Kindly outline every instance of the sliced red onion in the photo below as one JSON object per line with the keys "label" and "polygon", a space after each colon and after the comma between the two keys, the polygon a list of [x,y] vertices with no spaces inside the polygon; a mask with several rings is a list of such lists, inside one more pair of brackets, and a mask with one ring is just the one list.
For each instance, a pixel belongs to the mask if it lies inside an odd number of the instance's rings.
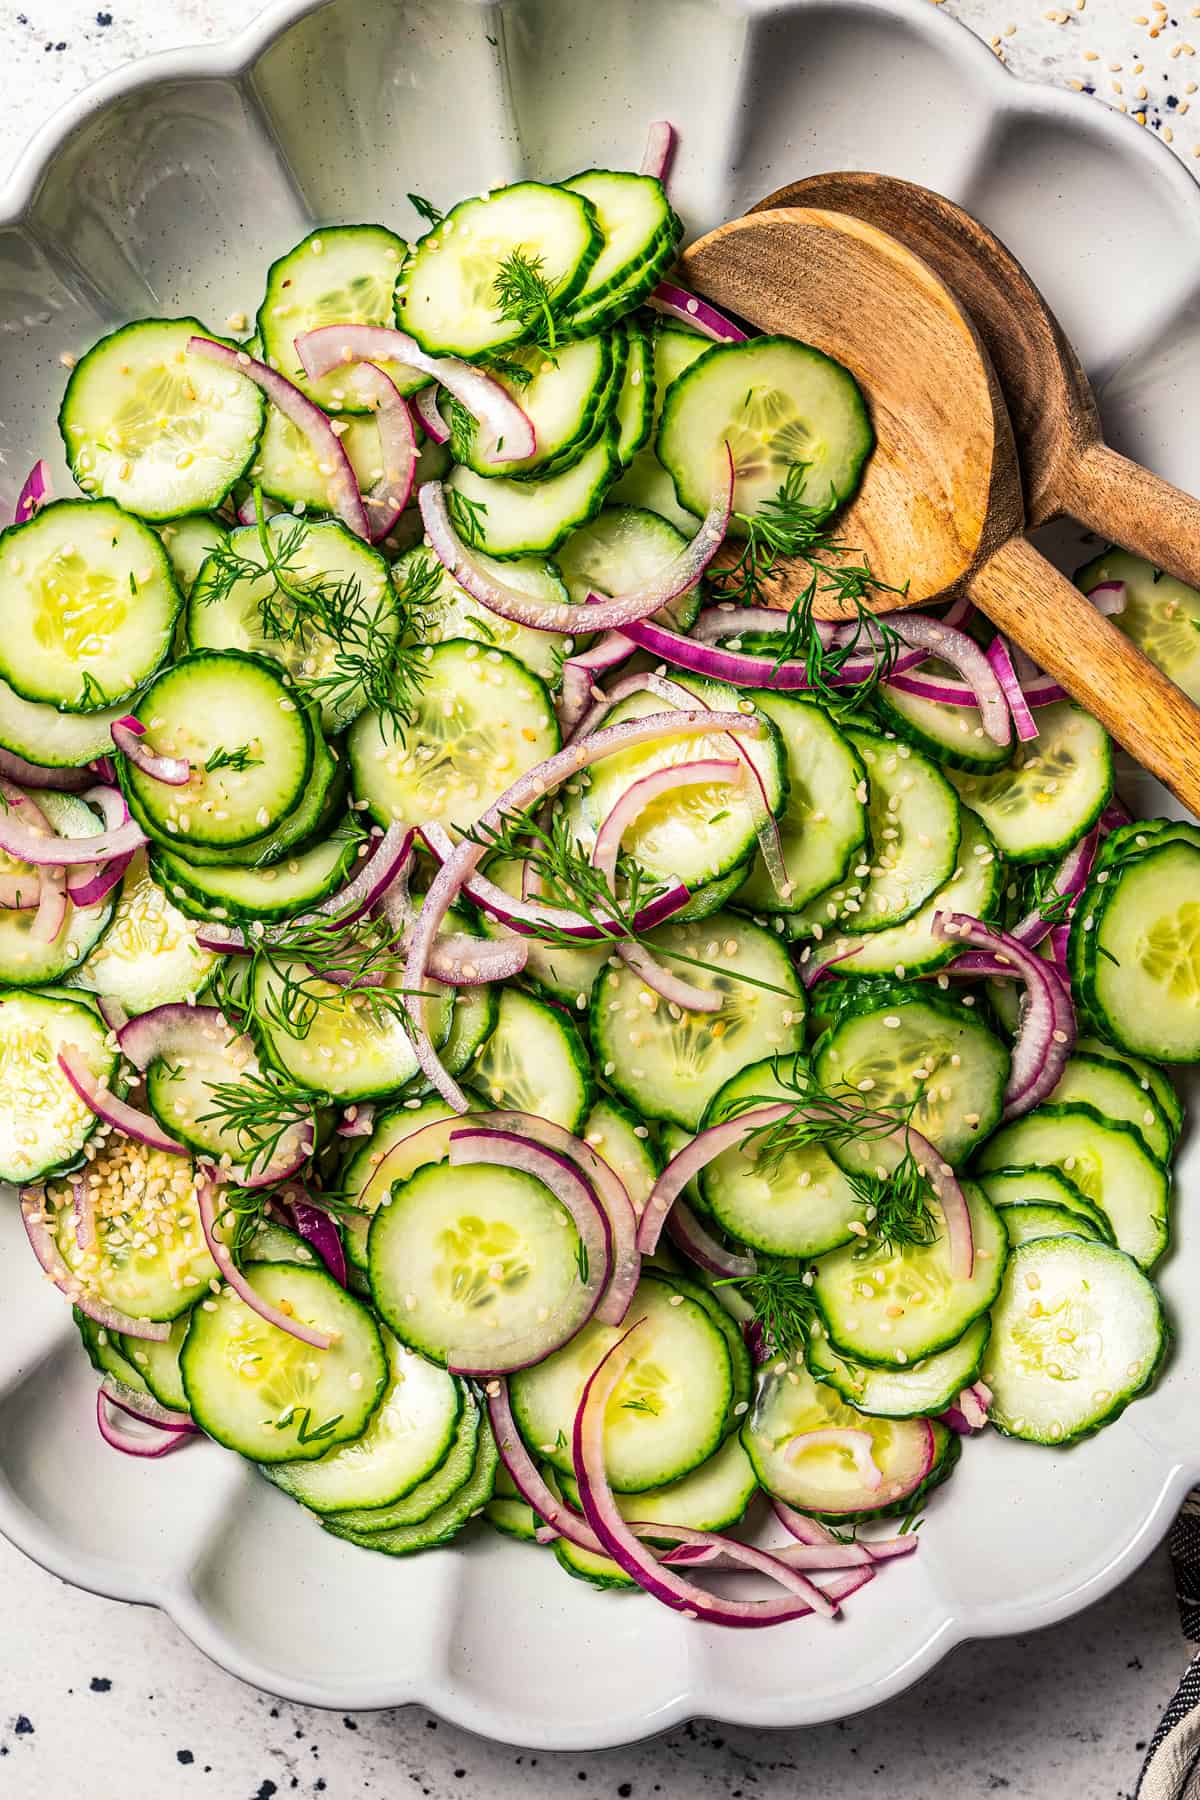
{"label": "sliced red onion", "polygon": [[756,1272],[757,1264],[753,1253],[738,1254],[726,1249],[703,1226],[691,1207],[683,1199],[676,1199],[666,1223],[668,1232],[677,1248],[699,1267],[722,1279],[735,1279],[750,1276]]}
{"label": "sliced red onion", "polygon": [[474,599],[505,620],[538,630],[571,634],[616,630],[632,635],[631,623],[647,618],[696,585],[724,538],[730,513],[733,488],[732,459],[715,486],[712,503],[696,535],[655,576],[633,591],[616,597],[591,596],[585,604],[547,602],[507,584],[490,572],[453,529],[442,483],[432,480],[420,486],[418,498],[422,519],[432,550],[453,579]]}
{"label": "sliced red onion", "polygon": [[455,1112],[466,1112],[469,1104],[463,1091],[444,1068],[425,1026],[423,990],[430,952],[449,907],[486,853],[486,837],[507,819],[539,805],[559,785],[606,756],[662,736],[702,736],[716,730],[760,735],[759,720],[734,713],[699,711],[645,715],[596,733],[583,742],[570,744],[521,776],[484,812],[477,824],[481,841],[465,838],[447,855],[429,889],[411,934],[405,985],[410,994],[411,1039],[422,1071]]}
{"label": "sliced red onion", "polygon": [[[697,642],[645,618],[623,626],[624,633],[637,645],[655,658],[710,679],[733,685],[790,691],[808,691],[812,689],[806,664],[797,660],[778,662],[772,655],[735,652],[715,645]],[[864,656],[848,659],[837,672],[827,676],[827,685],[851,687],[872,679],[877,670],[877,658]],[[902,672],[923,661],[926,653],[913,650],[898,655],[892,670]]]}
{"label": "sliced red onion", "polygon": [[129,1015],[119,1001],[108,995],[96,995],[96,1002],[99,1012],[111,1031],[119,1033],[129,1021]]}
{"label": "sliced red onion", "polygon": [[[410,856],[414,839],[412,829],[393,823],[378,841],[374,850],[348,885],[319,905],[290,923],[331,920],[347,927],[355,923],[384,897]],[[240,927],[206,926],[197,931],[197,942],[202,948],[218,953],[246,953],[252,947]],[[270,942],[269,928],[261,941]]]}
{"label": "sliced red onion", "polygon": [[192,771],[191,766],[187,759],[154,753],[142,742],[147,728],[132,715],[112,724],[111,733],[115,747],[148,777],[166,785],[183,786],[190,782]]}
{"label": "sliced red onion", "polygon": [[[1006,700],[1007,690],[1000,675],[972,638],[943,621],[923,614],[899,611],[888,616],[888,626],[911,648],[921,650],[955,668],[974,692],[985,734],[999,745],[1007,745],[1012,739],[1012,720]],[[1013,674],[1013,686],[1019,687]]]}
{"label": "sliced red onion", "polygon": [[335,1280],[344,1288],[348,1286],[348,1273],[342,1238],[328,1211],[302,1196],[288,1194],[287,1203],[297,1233],[312,1247]]}
{"label": "sliced red onion", "polygon": [[150,1341],[163,1342],[170,1338],[170,1324],[135,1318],[120,1311],[98,1296],[89,1292],[80,1276],[69,1268],[60,1254],[46,1215],[47,1196],[43,1188],[27,1187],[21,1190],[20,1201],[21,1219],[32,1249],[42,1269],[69,1301],[91,1320],[107,1330]]}
{"label": "sliced red onion", "polygon": [[190,1413],[166,1407],[148,1393],[143,1393],[128,1386],[111,1375],[106,1374],[101,1381],[101,1390],[113,1405],[133,1418],[167,1431],[193,1435],[198,1429]]}
{"label": "sliced red onion", "polygon": [[353,1104],[347,1107],[337,1127],[337,1135],[348,1138],[356,1138],[370,1135],[374,1129],[375,1107],[371,1102]]}
{"label": "sliced red onion", "polygon": [[323,376],[338,366],[361,362],[399,362],[433,377],[476,418],[482,428],[481,449],[493,464],[524,460],[536,453],[536,434],[531,420],[502,384],[480,368],[456,357],[431,357],[407,334],[389,327],[361,325],[329,325],[303,334],[294,341],[302,365],[310,379]]}
{"label": "sliced red onion", "polygon": [[1070,698],[1066,690],[1050,676],[1042,675],[1036,679],[1025,683],[1022,690],[1027,705],[1034,710],[1066,700]]}
{"label": "sliced red onion", "polygon": [[[429,957],[427,972],[431,977],[448,985],[461,986],[483,985],[512,978],[522,972],[528,960],[529,946],[523,938],[515,934],[503,938],[483,939],[465,933],[439,934]],[[383,896],[380,905],[402,944],[406,942],[416,910],[408,890],[408,869],[406,864]],[[446,834],[444,843],[452,849],[452,842]]]}
{"label": "sliced red onion", "polygon": [[[787,628],[787,613],[782,610],[765,607],[736,606],[730,602],[720,602],[702,609],[688,633],[695,642],[710,644],[737,637],[749,632],[783,634]],[[814,627],[822,644],[830,645],[839,628],[835,620],[813,620]]]}
{"label": "sliced red onion", "polygon": [[720,343],[739,343],[748,341],[748,334],[735,325],[705,300],[671,283],[662,282],[649,295],[647,304],[656,311],[690,326],[702,335]]}
{"label": "sliced red onion", "polygon": [[443,445],[449,442],[450,432],[441,414],[438,403],[438,386],[434,384],[420,390],[414,397],[413,403],[421,425],[427,437],[436,444]]}
{"label": "sliced red onion", "polygon": [[97,1394],[96,1411],[97,1425],[101,1436],[108,1445],[126,1455],[143,1459],[156,1459],[172,1453],[186,1443],[196,1434],[194,1428],[182,1429],[154,1428],[150,1436],[135,1431],[128,1425],[113,1417],[108,1409],[115,1403],[102,1385]]}
{"label": "sliced red onion", "polygon": [[1012,929],[1011,936],[1029,948],[1033,948],[1052,932],[1052,921],[1046,918],[1042,910],[1065,896],[1070,896],[1069,915],[1090,874],[1101,836],[1101,828],[1099,824],[1082,837],[1067,853],[1059,864],[1041,906],[1026,914]]}
{"label": "sliced red onion", "polygon": [[542,1144],[531,1142],[515,1133],[483,1126],[466,1125],[450,1134],[449,1160],[451,1167],[486,1163],[527,1173],[542,1184],[571,1216],[585,1251],[584,1271],[579,1274],[586,1310],[565,1321],[550,1320],[524,1336],[505,1339],[498,1334],[485,1364],[449,1349],[445,1364],[454,1374],[481,1377],[508,1373],[543,1360],[570,1340],[593,1315],[611,1276],[612,1254],[608,1218],[590,1182],[567,1156]]}
{"label": "sliced red onion", "polygon": [[986,654],[986,660],[996,677],[1015,726],[1018,740],[1030,741],[1038,736],[1038,727],[1016,673],[1007,641],[1000,633],[992,639]]}
{"label": "sliced red onion", "polygon": [[837,1602],[799,1572],[746,1545],[737,1547],[742,1563],[767,1574],[790,1592],[768,1600],[746,1601],[717,1598],[659,1562],[623,1518],[607,1478],[604,1461],[604,1424],[607,1405],[633,1354],[630,1338],[637,1325],[611,1348],[587,1380],[575,1419],[572,1449],[574,1469],[585,1516],[605,1552],[643,1589],[685,1617],[728,1626],[763,1626],[815,1612],[832,1617]]}
{"label": "sliced red onion", "polygon": [[207,1245],[224,1281],[260,1318],[301,1341],[321,1350],[329,1350],[335,1341],[334,1337],[280,1310],[259,1294],[238,1267],[219,1230],[217,1203],[218,1188],[212,1180],[206,1180],[197,1191],[197,1203]]}
{"label": "sliced red onion", "polygon": [[1021,1116],[1045,1099],[1057,1085],[1076,1038],[1076,1021],[1069,993],[1053,966],[1013,936],[966,913],[935,914],[933,923],[936,934],[974,946],[979,953],[958,957],[951,966],[952,973],[1017,978],[1026,983],[1027,995],[1012,1053],[1010,1076],[1005,1091],[1004,1119]]}
{"label": "sliced red onion", "polygon": [[1122,802],[1115,795],[1107,804],[1100,816],[1098,823],[1102,836],[1106,836],[1118,827],[1132,822],[1132,816]]}
{"label": "sliced red onion", "polygon": [[1127,589],[1124,581],[1114,580],[1098,584],[1087,593],[1086,597],[1102,615],[1110,617],[1116,616],[1123,612],[1127,603]]}
{"label": "sliced red onion", "polygon": [[18,526],[27,522],[51,499],[51,477],[49,465],[44,459],[39,459],[31,469],[21,489],[15,506],[13,523]]}
{"label": "sliced red onion", "polygon": [[639,173],[665,184],[670,168],[677,140],[674,128],[668,121],[655,121],[649,126],[645,149]]}
{"label": "sliced red onion", "polygon": [[[237,522],[244,526],[254,526],[257,522],[257,510],[254,493],[252,490],[236,509]],[[263,517],[270,518],[276,516],[286,509],[276,500],[264,495],[262,499]]]}
{"label": "sliced red onion", "polygon": [[571,736],[586,713],[596,693],[595,684],[597,677],[624,662],[635,650],[633,643],[619,632],[611,631],[602,635],[592,647],[569,658],[562,664],[562,684],[558,712],[560,726],[565,739]]}
{"label": "sliced red onion", "polygon": [[367,541],[371,535],[366,511],[350,461],[326,414],[303,394],[292,382],[267,364],[251,357],[248,352],[197,335],[188,341],[188,352],[218,364],[255,383],[273,404],[307,439],[321,472],[327,476],[333,506],[348,528],[357,536]]}
{"label": "sliced red onion", "polygon": [[67,891],[72,904],[81,909],[98,906],[122,880],[133,859],[134,852],[129,852],[103,864],[92,867],[71,868],[67,873]]}
{"label": "sliced red onion", "polygon": [[[614,893],[622,838],[641,813],[663,794],[680,788],[717,784],[737,784],[744,766],[740,761],[711,758],[654,770],[630,784],[621,794],[600,826],[590,858],[594,867],[605,876]],[[618,944],[617,955],[651,989],[670,1003],[692,1012],[719,1012],[724,1001],[720,991],[704,989],[663,967],[645,946],[625,939]]]}
{"label": "sliced red onion", "polygon": [[[918,1549],[919,1539],[915,1532],[886,1539],[869,1541],[860,1538],[852,1543],[846,1543],[836,1538],[820,1523],[807,1517],[776,1498],[770,1497],[769,1505],[776,1518],[799,1543],[822,1560],[810,1566],[831,1568],[856,1566],[865,1561],[870,1562],[888,1560],[912,1554]],[[776,1551],[776,1555],[787,1554]]]}
{"label": "sliced red onion", "polygon": [[117,1097],[89,1068],[81,1054],[74,1046],[69,1045],[58,1053],[57,1062],[80,1099],[100,1118],[127,1137],[152,1149],[175,1155],[190,1155],[188,1148],[169,1136],[150,1115],[140,1111]]}
{"label": "sliced red onion", "polygon": [[382,541],[394,527],[411,496],[418,455],[415,431],[406,401],[387,374],[372,362],[359,362],[352,371],[351,383],[370,404],[378,428],[383,461],[383,474],[373,489],[364,498],[373,544]]}
{"label": "sliced red onion", "polygon": [[68,898],[65,874],[61,868],[47,868],[42,873],[35,917],[30,928],[30,938],[44,944],[52,944],[57,938],[67,918]]}
{"label": "sliced red onion", "polygon": [[558,1535],[594,1554],[604,1554],[599,1539],[583,1519],[554,1494],[527,1450],[514,1421],[507,1383],[502,1376],[487,1383],[486,1400],[490,1423],[500,1457],[518,1492],[539,1518]]}
{"label": "sliced red onion", "polygon": [[821,962],[810,962],[804,965],[801,972],[802,982],[806,990],[810,990],[828,976],[837,965],[852,958],[860,953],[862,945],[853,945],[842,950]]}
{"label": "sliced red onion", "polygon": [[29,761],[0,746],[0,776],[24,788],[43,789],[64,792],[79,792],[93,784],[95,778],[93,773],[86,769],[44,767]]}
{"label": "sliced red onion", "polygon": [[[134,851],[147,841],[139,826],[130,818],[114,829],[92,836],[69,839],[44,831],[31,817],[31,808],[45,827],[45,819],[33,802],[10,783],[0,778],[0,792],[8,804],[0,805],[0,847],[20,860],[42,868],[62,868],[99,862]],[[89,788],[83,798],[111,794],[111,789]]]}
{"label": "sliced red onion", "polygon": [[810,1449],[830,1447],[845,1450],[851,1455],[860,1479],[867,1488],[874,1493],[883,1483],[883,1473],[874,1458],[872,1434],[863,1429],[828,1427],[797,1433],[786,1448],[785,1455],[789,1461],[795,1461]]}
{"label": "sliced red onion", "polygon": [[992,1399],[991,1391],[983,1382],[967,1387],[958,1394],[954,1403],[941,1416],[942,1422],[960,1435],[967,1435],[985,1428],[989,1421],[988,1409]]}
{"label": "sliced red onion", "polygon": [[96,1241],[95,1208],[95,1194],[84,1176],[77,1176],[71,1179],[72,1200],[74,1219],[74,1229],[76,1244],[82,1252],[92,1248]]}

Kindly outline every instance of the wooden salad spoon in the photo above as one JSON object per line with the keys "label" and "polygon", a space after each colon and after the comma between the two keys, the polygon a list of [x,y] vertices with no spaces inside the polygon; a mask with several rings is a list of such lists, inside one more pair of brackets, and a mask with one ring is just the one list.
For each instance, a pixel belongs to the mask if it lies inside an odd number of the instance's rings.
{"label": "wooden salad spoon", "polygon": [[[1026,540],[1016,448],[999,385],[976,328],[948,287],[925,261],[886,232],[852,215],[822,209],[789,207],[756,212],[718,228],[691,246],[681,260],[682,277],[693,290],[768,332],[784,333],[814,345],[850,369],[866,397],[877,439],[860,487],[838,522],[845,541],[865,554],[880,586],[869,599],[877,613],[964,594],[1079,701],[1192,811],[1200,815],[1200,710]],[[800,568],[783,563],[768,598],[787,604],[807,581]],[[818,610],[838,617],[832,597]]]}
{"label": "wooden salad spoon", "polygon": [[1043,295],[1009,249],[967,211],[940,194],[901,179],[868,172],[830,172],[787,185],[760,202],[755,211],[802,205],[851,214],[883,229],[924,258],[969,310],[1001,384],[1014,435],[1023,479],[1028,525],[1036,526],[1065,513],[1192,586],[1200,586],[1200,501],[1107,446],[1094,394],[1080,362]]}

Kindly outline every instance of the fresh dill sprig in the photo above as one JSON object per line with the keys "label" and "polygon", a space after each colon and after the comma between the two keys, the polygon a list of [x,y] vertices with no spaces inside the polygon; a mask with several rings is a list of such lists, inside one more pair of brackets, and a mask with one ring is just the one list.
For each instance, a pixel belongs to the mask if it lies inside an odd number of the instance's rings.
{"label": "fresh dill sprig", "polygon": [[[207,1084],[212,1110],[197,1117],[197,1123],[213,1123],[235,1140],[244,1171],[248,1176],[271,1166],[283,1138],[295,1128],[311,1120],[317,1106],[333,1104],[329,1097],[302,1087],[267,1067],[259,1073],[245,1073],[236,1081]],[[260,1216],[264,1198],[263,1190],[226,1188],[222,1196],[227,1214],[235,1218],[233,1244],[243,1241]]]}
{"label": "fresh dill sprig", "polygon": [[109,703],[103,690],[90,671],[84,670],[81,675],[81,684],[78,704],[81,710],[92,710],[106,707]]}
{"label": "fresh dill sprig", "polygon": [[293,1039],[304,1040],[323,1013],[351,1008],[379,1027],[392,1018],[409,1024],[408,991],[390,984],[404,973],[405,951],[388,919],[372,916],[349,925],[335,917],[296,919],[256,942],[251,961],[269,972],[260,1009],[269,1024]]}
{"label": "fresh dill sprig", "polygon": [[534,337],[553,353],[557,343],[553,308],[555,295],[553,287],[544,274],[545,260],[539,253],[531,256],[521,247],[517,247],[500,264],[493,282],[493,291],[500,316],[517,322],[529,336]]}
{"label": "fresh dill sprig", "polygon": [[216,748],[204,762],[205,773],[212,773],[225,768],[239,773],[261,765],[263,758],[251,755],[249,745],[243,745],[231,751],[221,746]]}
{"label": "fresh dill sprig", "polygon": [[452,525],[460,538],[471,548],[478,548],[482,545],[484,529],[482,521],[487,517],[488,508],[485,502],[473,499],[458,489],[447,487],[444,492]]}
{"label": "fresh dill sprig", "polygon": [[803,1347],[816,1315],[816,1306],[806,1265],[791,1259],[760,1256],[755,1273],[751,1276],[723,1279],[713,1284],[717,1287],[731,1286],[753,1310],[753,1321],[761,1335],[763,1351],[771,1355],[789,1356]]}
{"label": "fresh dill sprig", "polygon": [[418,194],[410,192],[406,195],[410,203],[421,218],[432,228],[440,224],[444,216],[443,212],[426,198]]}
{"label": "fresh dill sprig", "polygon": [[[901,592],[873,576],[865,560],[849,561],[861,554],[837,540],[830,523],[838,504],[836,494],[826,504],[814,504],[804,497],[807,463],[793,462],[776,493],[751,514],[734,514],[746,535],[736,561],[713,572],[712,585],[718,599],[748,606],[759,603],[762,588],[775,574],[782,558],[797,560],[808,568],[809,579],[782,619],[777,661],[802,661],[810,688],[839,713],[857,709],[892,671],[901,643],[894,630],[873,614],[865,602],[871,591]],[[853,608],[853,616],[835,644],[825,642],[819,629],[815,611],[818,600],[836,600],[841,609]],[[870,655],[874,666],[867,680],[847,688],[838,680],[848,661]],[[731,634],[736,628],[736,614],[731,617]]]}
{"label": "fresh dill sprig", "polygon": [[435,602],[439,596],[445,574],[443,566],[431,552],[422,551],[405,558],[402,565],[396,565],[393,572],[393,586],[406,628],[411,629],[422,611]]}
{"label": "fresh dill sprig", "polygon": [[533,369],[513,357],[496,356],[491,359],[489,366],[492,373],[518,387],[525,387],[533,380]]}

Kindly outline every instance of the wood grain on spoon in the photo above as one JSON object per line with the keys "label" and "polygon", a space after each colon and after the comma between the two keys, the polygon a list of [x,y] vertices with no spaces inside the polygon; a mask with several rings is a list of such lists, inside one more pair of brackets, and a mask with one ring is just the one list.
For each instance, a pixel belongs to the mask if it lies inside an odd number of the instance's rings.
{"label": "wood grain on spoon", "polygon": [[[859,491],[838,522],[841,540],[866,554],[874,575],[902,593],[872,590],[871,605],[880,612],[966,593],[1194,812],[1200,812],[1200,711],[1025,540],[1020,480],[1013,439],[998,383],[975,327],[946,285],[919,256],[875,226],[838,211],[790,207],[761,211],[725,225],[693,244],[681,260],[684,278],[697,292],[766,331],[786,333],[814,345],[849,367],[864,391],[878,439]],[[769,598],[784,605],[808,584],[807,567],[783,565]],[[839,607],[828,596],[816,611],[838,617]]]}
{"label": "wood grain on spoon", "polygon": [[754,212],[795,206],[849,213],[884,230],[920,256],[950,288],[972,317],[998,376],[1013,429],[1024,486],[1027,520],[1034,526],[1066,513],[1193,586],[1200,586],[1200,501],[1108,447],[1092,389],[1077,355],[1039,289],[1010,250],[969,213],[937,192],[893,177],[856,171],[819,174],[781,188],[756,206]]}

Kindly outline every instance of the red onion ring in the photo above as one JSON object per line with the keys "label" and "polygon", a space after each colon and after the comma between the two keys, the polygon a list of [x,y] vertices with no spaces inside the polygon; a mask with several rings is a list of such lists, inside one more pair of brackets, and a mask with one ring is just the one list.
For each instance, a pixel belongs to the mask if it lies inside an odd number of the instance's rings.
{"label": "red onion ring", "polygon": [[327,475],[335,510],[354,535],[369,541],[370,531],[366,510],[350,461],[326,414],[303,394],[291,381],[262,361],[252,358],[247,351],[198,336],[190,338],[187,352],[221,365],[255,383],[275,406],[306,437],[322,473]]}
{"label": "red onion ring", "polygon": [[190,1413],[166,1407],[148,1393],[141,1393],[107,1373],[101,1380],[101,1390],[113,1405],[130,1416],[164,1430],[194,1435],[198,1429]]}
{"label": "red onion ring", "polygon": [[211,1255],[226,1283],[261,1319],[316,1349],[327,1350],[333,1347],[334,1337],[281,1311],[259,1294],[238,1267],[219,1230],[216,1204],[217,1186],[212,1180],[205,1180],[197,1191],[197,1202],[204,1235]]}
{"label": "red onion ring", "polygon": [[[787,628],[787,612],[769,607],[737,606],[727,601],[707,606],[699,614],[689,630],[689,636],[696,642],[708,644],[718,643],[725,639],[740,637],[748,632],[782,634]],[[835,620],[813,620],[814,627],[822,644],[829,646],[840,628]]]}
{"label": "red onion ring", "polygon": [[190,763],[186,759],[154,753],[141,741],[145,735],[146,727],[133,716],[128,716],[112,724],[111,731],[114,746],[148,777],[166,785],[183,786],[191,780],[192,771]]}
{"label": "red onion ring", "polygon": [[418,391],[414,398],[413,404],[422,428],[429,439],[440,446],[449,442],[450,432],[443,419],[438,406],[438,388],[436,383]]}
{"label": "red onion ring", "polygon": [[[511,978],[521,973],[526,965],[529,952],[527,941],[515,934],[504,938],[481,939],[462,932],[438,937],[430,954],[427,973],[435,979],[449,985],[460,986],[482,985]],[[406,864],[383,896],[379,905],[403,945],[406,941],[416,910],[408,890],[408,868]],[[445,843],[452,849],[452,842],[446,834]]]}
{"label": "red onion ring", "polygon": [[562,684],[558,712],[560,726],[565,740],[572,735],[598,691],[595,687],[596,678],[626,660],[635,650],[633,643],[619,632],[611,631],[602,635],[592,647],[565,660],[562,666]]}
{"label": "red onion ring", "polygon": [[14,511],[13,524],[18,525],[25,523],[50,500],[52,491],[50,468],[45,459],[39,459],[33,466],[22,485]]}
{"label": "red onion ring", "polygon": [[70,1302],[95,1323],[108,1330],[132,1337],[163,1343],[170,1337],[170,1324],[136,1318],[120,1311],[86,1289],[80,1277],[69,1269],[59,1252],[46,1215],[46,1194],[44,1188],[24,1187],[20,1194],[20,1210],[22,1222],[31,1247],[43,1271]]}
{"label": "red onion ring", "polygon": [[670,168],[677,140],[675,129],[668,121],[655,121],[649,125],[645,149],[640,167],[640,173],[665,184]]}
{"label": "red onion ring", "polygon": [[1030,741],[1038,736],[1038,727],[1016,674],[1008,644],[1002,634],[996,634],[986,652],[986,660],[995,674],[1012,717],[1019,741]]}
{"label": "red onion ring", "polygon": [[[332,920],[347,927],[355,923],[382,899],[405,865],[412,851],[414,834],[410,828],[394,823],[380,838],[373,852],[350,883],[336,894],[290,923]],[[244,932],[238,927],[202,926],[197,933],[197,942],[202,948],[218,953],[249,953],[252,947]],[[261,941],[270,941],[269,929]]]}
{"label": "red onion ring", "polygon": [[676,1247],[699,1267],[722,1279],[736,1279],[753,1275],[758,1267],[752,1251],[740,1254],[727,1250],[703,1226],[693,1210],[683,1199],[676,1199],[666,1222],[666,1229]]}
{"label": "red onion ring", "polygon": [[351,383],[369,403],[378,428],[383,461],[383,473],[377,484],[364,498],[370,522],[370,538],[373,543],[381,542],[394,527],[411,496],[418,456],[415,430],[405,399],[385,372],[372,362],[361,362],[351,371]]}
{"label": "red onion ring", "polygon": [[[117,827],[96,835],[72,839],[62,838],[50,831],[44,816],[33,801],[1,777],[0,792],[7,804],[0,807],[0,846],[10,855],[39,868],[60,868],[97,863],[136,850],[148,840],[131,818]],[[111,789],[92,787],[85,792],[84,799],[112,796]],[[17,815],[22,805],[25,809],[24,819]]]}
{"label": "red onion ring", "polygon": [[147,1438],[136,1433],[110,1416],[107,1408],[115,1403],[102,1384],[97,1392],[96,1411],[97,1425],[101,1436],[108,1445],[126,1455],[143,1459],[156,1459],[172,1453],[196,1435],[194,1427],[174,1429],[158,1428],[155,1436]]}
{"label": "red onion ring", "polygon": [[119,1098],[94,1075],[74,1046],[68,1045],[58,1053],[57,1062],[75,1092],[94,1114],[127,1137],[152,1149],[175,1155],[190,1156],[188,1148],[168,1135],[149,1114],[140,1111]]}
{"label": "red onion ring", "polygon": [[351,1104],[347,1107],[337,1127],[337,1135],[347,1138],[356,1138],[371,1135],[374,1128],[375,1106],[369,1102]]}
{"label": "red onion ring", "polygon": [[[622,626],[627,636],[640,648],[656,658],[699,675],[731,685],[786,691],[812,691],[806,665],[797,660],[779,662],[771,655],[735,652],[691,639],[645,618]],[[840,670],[828,677],[829,686],[857,686],[874,677],[878,659],[864,656],[848,659]],[[897,656],[892,672],[903,671],[924,661],[925,653],[914,650]]]}
{"label": "red onion ring", "polygon": [[310,379],[325,375],[339,365],[361,362],[399,362],[433,377],[476,418],[483,430],[481,447],[490,461],[500,463],[526,460],[536,452],[536,434],[531,420],[500,382],[476,366],[456,357],[431,357],[407,334],[386,326],[328,325],[302,334],[294,341],[302,366]]}
{"label": "red onion ring", "polygon": [[1004,1119],[1021,1116],[1045,1099],[1057,1084],[1075,1041],[1076,1023],[1070,996],[1054,967],[1013,936],[966,913],[934,914],[933,927],[938,935],[975,946],[976,953],[958,957],[950,967],[951,973],[1023,979],[1028,991],[1013,1049],[1010,1076],[1005,1091]]}
{"label": "red onion ring", "polygon": [[671,283],[661,282],[649,295],[646,304],[656,311],[686,324],[702,335],[719,343],[740,343],[748,341],[748,334],[735,325],[706,301]]}
{"label": "red onion ring", "polygon": [[93,784],[95,778],[93,772],[87,769],[45,767],[31,762],[0,746],[0,776],[23,788],[42,789],[63,792],[79,792]]}

